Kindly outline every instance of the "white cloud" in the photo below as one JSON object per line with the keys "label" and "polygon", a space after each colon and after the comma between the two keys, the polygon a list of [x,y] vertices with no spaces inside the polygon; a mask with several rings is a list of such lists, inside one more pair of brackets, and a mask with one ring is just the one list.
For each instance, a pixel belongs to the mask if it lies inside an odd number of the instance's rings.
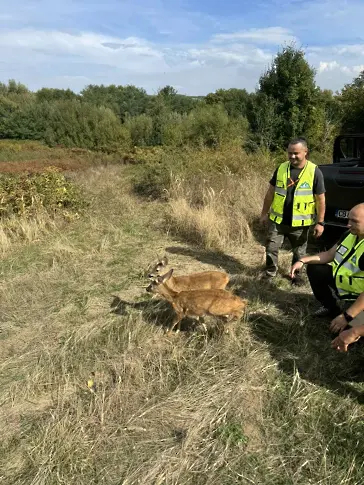
{"label": "white cloud", "polygon": [[[288,40],[292,32],[279,26],[266,29],[252,29],[236,33],[214,35],[208,40],[183,44],[151,42],[136,36],[111,36],[87,31],[75,33],[60,30],[22,29],[0,32],[0,71],[2,80],[13,78],[28,85],[32,89],[38,89],[43,86],[71,88],[78,92],[87,84],[134,84],[152,92],[167,84],[178,86],[180,92],[193,95],[202,95],[220,88],[238,87],[254,90],[261,74],[269,65],[277,51],[276,42],[285,36]],[[317,70],[317,82],[321,87],[338,90],[353,79],[364,67],[358,63],[358,54],[364,51],[364,44],[311,46],[307,50],[307,59]]]}
{"label": "white cloud", "polygon": [[290,30],[282,27],[269,27],[267,28],[262,28],[250,29],[243,31],[231,33],[218,34],[214,36],[212,40],[217,42],[244,41],[248,41],[256,44],[277,45],[297,41],[297,40]]}
{"label": "white cloud", "polygon": [[362,26],[364,2],[359,0],[307,0],[304,4],[295,0],[263,0],[244,6],[244,2],[236,2],[219,13],[218,2],[203,2],[198,5],[190,0],[121,0],[87,1],[63,0],[57,3],[46,0],[14,0],[3,4],[0,15],[0,81],[15,78],[33,89],[43,86],[70,87],[78,92],[86,84],[135,84],[153,92],[163,85],[170,84],[179,87],[180,92],[191,94],[204,94],[219,88],[239,87],[254,90],[261,74],[268,66],[281,45],[295,41],[297,46],[305,46],[309,63],[317,69],[317,82],[321,87],[337,90],[359,73],[364,55],[364,36]]}
{"label": "white cloud", "polygon": [[[182,92],[193,94],[205,94],[209,90],[215,90],[223,85],[230,88],[230,83],[253,89],[261,71],[271,59],[272,53],[256,46],[242,42],[219,45],[209,42],[199,45],[188,44],[180,45],[158,45],[136,37],[121,38],[88,32],[76,34],[58,31],[46,31],[31,29],[23,29],[0,34],[0,57],[3,65],[2,72],[8,72],[7,78],[14,77],[27,84],[33,89],[41,87],[47,79],[48,83],[56,82],[58,86],[63,82],[65,87],[77,85],[78,89],[83,76],[95,83],[118,83],[122,84],[129,83],[141,85],[151,92],[166,84],[178,84]],[[19,65],[23,75],[12,76],[12,69],[19,70]]]}
{"label": "white cloud", "polygon": [[327,71],[331,71],[335,69],[340,68],[340,64],[335,61],[326,62],[322,61],[321,60],[318,68],[318,72],[321,73]]}
{"label": "white cloud", "polygon": [[318,73],[322,73],[326,71],[340,71],[343,73],[348,74],[352,76],[355,76],[359,74],[363,69],[364,71],[364,65],[360,65],[348,66],[340,64],[336,61],[331,61],[327,62],[321,61],[320,62],[318,69]]}
{"label": "white cloud", "polygon": [[147,73],[153,71],[159,71],[168,67],[164,59],[163,53],[144,40],[132,37],[123,39],[85,32],[76,35],[64,32],[55,31],[51,32],[27,29],[27,30],[14,31],[0,34],[0,48],[1,58],[3,62],[27,64],[53,62],[59,57],[68,58],[71,63],[90,63],[98,65],[108,65],[114,67],[121,67]]}
{"label": "white cloud", "polygon": [[317,70],[317,74],[316,79],[319,86],[337,91],[343,88],[345,84],[349,83],[364,69],[364,65],[358,63],[358,59],[363,58],[364,50],[364,43],[362,44],[340,44],[328,46],[311,46],[306,50],[308,60]]}

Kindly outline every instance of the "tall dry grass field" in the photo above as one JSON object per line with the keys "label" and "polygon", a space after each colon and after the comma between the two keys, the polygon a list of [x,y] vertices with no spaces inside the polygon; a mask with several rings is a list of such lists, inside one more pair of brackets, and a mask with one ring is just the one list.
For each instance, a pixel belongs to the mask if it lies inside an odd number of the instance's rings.
{"label": "tall dry grass field", "polygon": [[244,246],[253,241],[253,236],[251,228],[254,222],[258,219],[267,186],[264,182],[262,174],[252,174],[243,178],[237,177],[229,173],[225,173],[207,178],[202,176],[192,180],[174,179],[170,187],[169,209],[166,215],[167,224],[174,234],[179,235],[190,242],[197,244],[207,249],[223,250],[227,248]]}
{"label": "tall dry grass field", "polygon": [[[7,246],[0,262],[1,339],[0,352],[0,419],[2,434],[0,445],[0,482],[9,485],[103,484],[112,485],[254,484],[258,485],[363,484],[363,351],[359,344],[344,355],[332,352],[327,322],[315,321],[308,315],[314,304],[308,286],[296,291],[283,276],[270,283],[259,277],[262,255],[252,226],[270,173],[214,173],[196,181],[195,187],[179,174],[172,174],[168,201],[152,201],[134,196],[129,183],[139,168],[113,165],[90,168],[73,176],[90,202],[87,214],[66,224],[54,222],[48,229]],[[249,310],[229,336],[219,331],[212,320],[207,322],[208,331],[189,330],[188,321],[180,334],[166,335],[162,328],[174,318],[169,305],[146,294],[144,270],[154,258],[166,251],[177,274],[198,270],[222,268],[232,274],[231,290],[249,299]],[[282,270],[288,270],[290,254],[282,253]]]}

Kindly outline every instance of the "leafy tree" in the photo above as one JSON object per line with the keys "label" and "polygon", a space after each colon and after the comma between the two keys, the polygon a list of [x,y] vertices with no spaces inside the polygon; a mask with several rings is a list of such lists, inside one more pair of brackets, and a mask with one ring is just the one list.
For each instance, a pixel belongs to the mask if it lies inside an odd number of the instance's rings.
{"label": "leafy tree", "polygon": [[229,89],[219,89],[214,93],[210,93],[205,97],[205,101],[208,105],[212,105],[219,104],[223,105],[229,116],[235,117],[236,118],[240,116],[247,116],[247,110],[250,97],[249,93],[244,89],[240,89],[233,88]]}
{"label": "leafy tree", "polygon": [[148,104],[149,98],[145,90],[131,85],[125,86],[121,86],[111,85],[107,86],[89,85],[80,93],[83,100],[98,106],[104,106],[112,109],[117,116],[123,121],[129,116],[137,116],[146,112]]}
{"label": "leafy tree", "polygon": [[12,138],[12,136],[9,136],[9,132],[12,118],[14,114],[18,109],[18,104],[11,100],[6,96],[0,94],[0,138]]}
{"label": "leafy tree", "polygon": [[277,127],[280,123],[280,117],[278,113],[278,102],[272,97],[267,96],[265,93],[257,93],[252,96],[248,105],[247,112],[251,133],[250,139],[245,148],[251,148],[254,150],[258,147],[264,148],[270,150],[275,144],[277,133]]}
{"label": "leafy tree", "polygon": [[158,90],[158,95],[163,96],[166,98],[177,96],[178,94],[177,90],[173,87],[169,85],[166,85],[166,86]]}
{"label": "leafy tree", "polygon": [[276,107],[276,117],[277,123],[274,138],[273,146],[279,147],[284,147],[291,138],[305,134],[309,127],[311,110],[317,101],[318,89],[315,84],[315,70],[309,65],[305,59],[303,50],[294,48],[294,45],[290,45],[277,54],[271,66],[260,78],[259,82],[258,95],[264,95],[273,101]]}
{"label": "leafy tree", "polygon": [[230,118],[227,113],[221,105],[207,106],[202,105],[191,111],[184,123],[184,128],[186,140],[189,144],[202,147],[217,148],[227,141],[240,140],[242,141],[246,134],[247,128],[247,122],[243,117],[237,121]]}
{"label": "leafy tree", "polygon": [[179,146],[181,147],[187,144],[188,122],[189,119],[187,114],[181,114],[177,112],[173,112],[168,115],[162,128],[162,139],[164,145],[175,146]]}
{"label": "leafy tree", "polygon": [[50,105],[47,103],[32,103],[30,104],[26,104],[14,110],[8,118],[6,126],[6,131],[3,132],[6,138],[22,139],[43,140],[46,132],[48,119],[49,119]]}
{"label": "leafy tree", "polygon": [[164,96],[158,95],[151,100],[148,109],[147,114],[152,118],[153,122],[153,130],[151,140],[152,145],[163,145],[163,126],[167,123],[169,115],[171,111],[166,100]]}
{"label": "leafy tree", "polygon": [[142,115],[127,118],[125,123],[125,127],[129,130],[131,138],[131,142],[133,146],[146,146],[151,144],[153,136],[153,118],[145,114],[140,114]]}
{"label": "leafy tree", "polygon": [[7,85],[0,83],[0,138],[24,138],[25,136],[26,129],[23,131],[21,127],[20,117],[22,112],[30,109],[34,105],[35,99],[34,94],[29,91],[24,85],[11,80]]}
{"label": "leafy tree", "polygon": [[342,121],[343,124],[342,129],[347,132],[364,132],[364,69],[350,84],[346,84],[339,95],[338,99],[341,110],[343,120]]}
{"label": "leafy tree", "polygon": [[108,108],[95,106],[91,104],[77,100],[69,101],[58,101],[51,103],[47,121],[47,127],[45,135],[45,141],[50,145],[61,144],[70,147],[79,147],[109,152],[130,148],[130,133],[125,127],[121,125],[115,114]]}
{"label": "leafy tree", "polygon": [[38,102],[65,100],[70,100],[75,99],[79,96],[70,89],[63,90],[65,89],[47,88],[42,88],[36,92],[36,98]]}
{"label": "leafy tree", "polygon": [[182,114],[189,113],[192,109],[198,105],[199,102],[200,101],[190,96],[182,95],[178,94],[177,90],[171,86],[167,85],[159,90],[157,96],[162,97],[166,106],[170,111]]}
{"label": "leafy tree", "polygon": [[0,83],[0,94],[2,95],[17,94],[23,94],[28,93],[30,92],[28,88],[23,84],[17,82],[13,79],[10,79],[7,85],[3,83]]}
{"label": "leafy tree", "polygon": [[328,90],[323,90],[318,92],[316,104],[312,106],[308,118],[308,127],[305,133],[309,141],[310,149],[328,153],[332,151],[334,137],[338,134],[341,128],[341,112],[339,103],[337,97],[333,95],[332,91]]}

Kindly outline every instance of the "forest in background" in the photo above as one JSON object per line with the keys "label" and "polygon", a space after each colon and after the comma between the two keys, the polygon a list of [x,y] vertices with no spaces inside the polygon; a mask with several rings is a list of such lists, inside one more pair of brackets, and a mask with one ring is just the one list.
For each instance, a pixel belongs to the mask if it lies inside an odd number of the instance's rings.
{"label": "forest in background", "polygon": [[256,91],[251,93],[244,89],[219,89],[201,98],[179,94],[172,86],[161,87],[155,95],[148,94],[143,88],[132,85],[88,85],[78,94],[71,90],[45,87],[35,92],[30,91],[26,86],[14,80],[0,84],[0,139],[39,140],[50,146],[78,147],[110,153],[126,152],[136,147],[161,146],[204,148],[218,148],[224,145],[237,143],[250,153],[261,149],[276,152],[285,149],[287,142],[293,137],[305,135],[312,150],[321,153],[331,149],[333,137],[340,132],[361,132],[364,122],[364,71],[338,92],[318,88],[315,79],[315,69],[308,64],[303,50],[291,45],[280,49],[272,63],[259,78]]}

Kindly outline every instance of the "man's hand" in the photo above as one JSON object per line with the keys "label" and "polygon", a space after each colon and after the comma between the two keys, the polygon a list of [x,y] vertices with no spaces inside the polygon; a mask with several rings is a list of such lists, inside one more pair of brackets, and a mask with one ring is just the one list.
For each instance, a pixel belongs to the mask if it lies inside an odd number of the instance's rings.
{"label": "man's hand", "polygon": [[348,323],[343,314],[341,314],[331,321],[330,327],[329,327],[332,332],[336,333],[342,331],[348,324]]}
{"label": "man's hand", "polygon": [[314,228],[313,234],[315,238],[319,238],[323,234],[324,228],[325,227],[319,224],[316,224]]}
{"label": "man's hand", "polygon": [[295,278],[295,272],[301,270],[304,264],[300,261],[298,261],[291,267],[290,278],[293,279]]}
{"label": "man's hand", "polygon": [[259,221],[260,223],[263,227],[267,226],[269,218],[268,214],[262,214],[260,217]]}
{"label": "man's hand", "polygon": [[355,328],[352,328],[347,330],[340,333],[331,343],[332,348],[333,348],[341,352],[346,352],[349,345],[354,342],[360,339],[360,336],[358,336],[355,330]]}

